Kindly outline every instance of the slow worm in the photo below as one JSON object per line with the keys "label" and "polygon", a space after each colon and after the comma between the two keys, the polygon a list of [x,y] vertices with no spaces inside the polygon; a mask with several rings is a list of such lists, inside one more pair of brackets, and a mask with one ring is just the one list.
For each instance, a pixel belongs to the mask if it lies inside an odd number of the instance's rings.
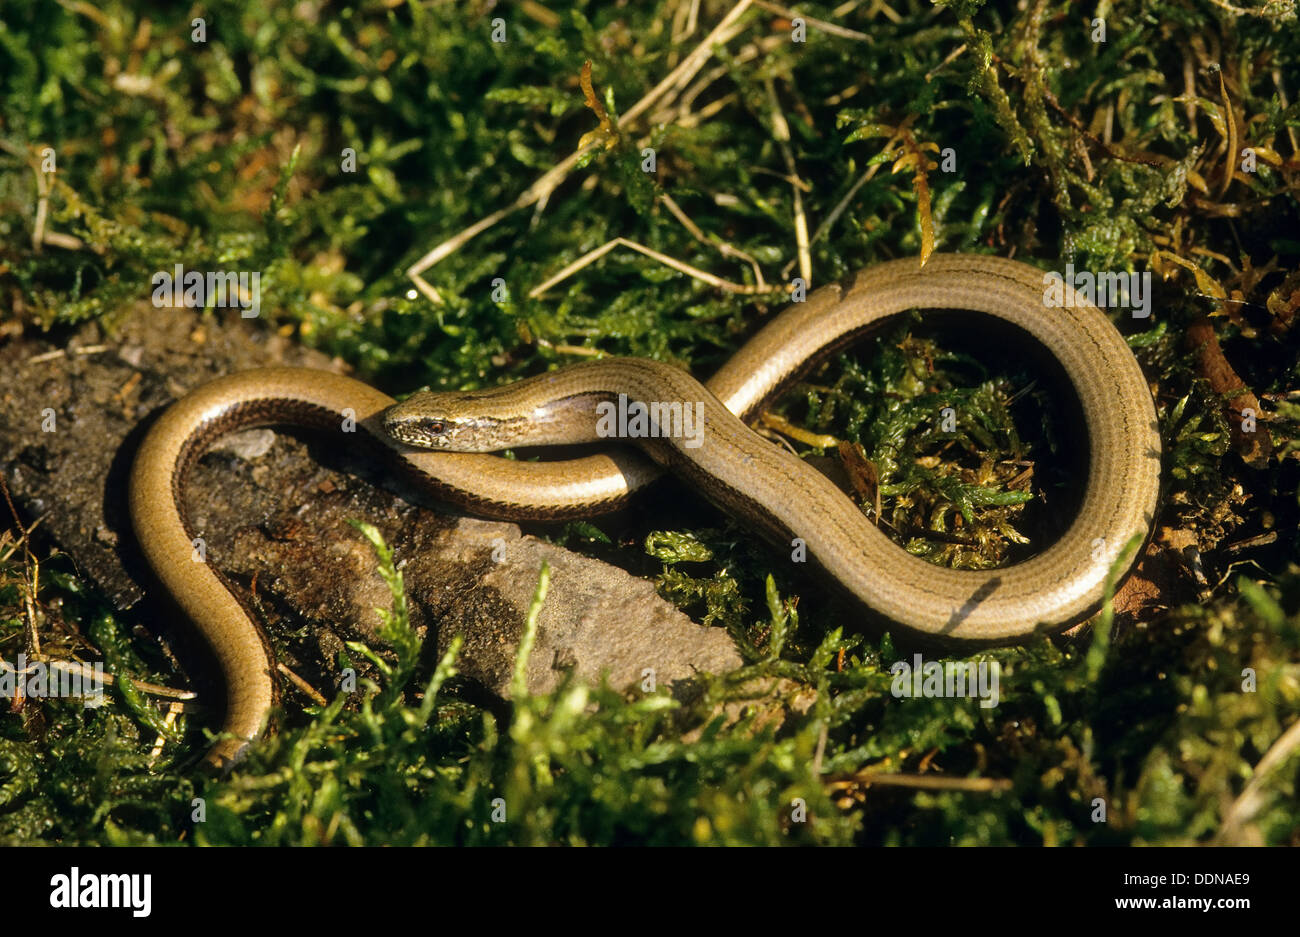
{"label": "slow worm", "polygon": [[[130,512],[140,545],[157,577],[212,646],[229,692],[222,738],[206,756],[217,767],[235,762],[262,730],[278,696],[273,654],[255,619],[212,566],[197,555],[183,500],[188,470],[217,437],[257,425],[292,424],[340,433],[339,445],[378,447],[437,497],[493,518],[538,519],[589,516],[615,509],[660,471],[632,450],[555,462],[518,462],[479,452],[428,451],[407,445],[495,448],[594,440],[594,408],[624,393],[628,400],[699,403],[704,426],[698,445],[656,437],[629,440],[743,522],[782,544],[801,537],[811,560],[896,632],[969,644],[1007,644],[1078,623],[1098,609],[1108,569],[1134,534],[1149,534],[1159,492],[1160,440],[1153,402],[1143,375],[1120,333],[1096,307],[1046,307],[1042,271],[1018,262],[975,255],[933,255],[922,269],[913,258],[876,265],[791,305],[746,344],[704,386],[676,368],[645,359],[614,358],[572,366],[489,391],[414,395],[402,404],[361,382],[325,372],[277,367],[227,376],[202,386],[171,405],[149,430],[135,459],[130,480]],[[1088,453],[1086,488],[1077,518],[1060,539],[1025,563],[992,571],[942,569],[906,553],[883,533],[825,476],[749,429],[745,422],[817,361],[909,309],[954,309],[986,314],[1025,331],[1056,358],[1078,398]]]}

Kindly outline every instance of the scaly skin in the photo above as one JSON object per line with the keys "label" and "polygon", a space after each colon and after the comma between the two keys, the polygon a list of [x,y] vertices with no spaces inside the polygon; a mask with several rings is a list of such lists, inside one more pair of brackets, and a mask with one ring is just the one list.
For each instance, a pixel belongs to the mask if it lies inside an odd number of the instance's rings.
{"label": "scaly skin", "polygon": [[[148,433],[133,466],[130,495],[133,524],[152,569],[214,648],[230,694],[223,739],[206,757],[216,767],[232,764],[264,727],[277,695],[272,654],[258,626],[210,564],[192,561],[192,536],[180,498],[189,468],[216,437],[249,426],[286,423],[347,432],[339,442],[354,447],[359,440],[388,456],[438,497],[488,516],[528,520],[588,516],[613,510],[657,475],[657,468],[629,451],[559,462],[518,462],[480,453],[421,451],[397,441],[390,433],[428,444],[415,429],[431,420],[492,419],[509,433],[459,439],[455,445],[488,447],[592,440],[594,406],[625,392],[630,400],[698,402],[703,406],[703,444],[690,448],[681,437],[631,440],[737,518],[773,539],[803,538],[809,554],[831,578],[897,631],[971,645],[1015,643],[1043,630],[1061,630],[1089,616],[1100,605],[1106,573],[1134,534],[1149,534],[1159,494],[1160,442],[1153,402],[1138,365],[1114,325],[1096,308],[1048,308],[1043,303],[1043,272],[1018,262],[974,255],[933,255],[922,270],[911,258],[874,266],[792,305],[757,334],[706,385],[667,365],[643,359],[607,359],[566,368],[488,392],[416,395],[402,404],[355,380],[315,370],[275,368],[229,376],[200,387],[171,406]],[[743,422],[819,360],[902,311],[919,308],[960,309],[991,315],[1030,334],[1057,359],[1080,402],[1089,453],[1087,484],[1079,515],[1063,537],[1041,554],[1010,568],[985,571],[944,570],[911,556],[894,544],[818,471],[753,432]]]}

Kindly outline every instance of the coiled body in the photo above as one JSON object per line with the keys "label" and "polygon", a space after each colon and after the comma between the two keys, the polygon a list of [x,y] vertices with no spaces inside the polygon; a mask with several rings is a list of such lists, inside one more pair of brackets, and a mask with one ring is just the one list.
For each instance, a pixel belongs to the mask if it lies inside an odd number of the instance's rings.
{"label": "coiled body", "polygon": [[[208,639],[222,667],[230,694],[224,730],[234,737],[213,747],[209,761],[230,763],[260,730],[276,697],[272,657],[253,619],[208,564],[192,561],[194,532],[186,525],[181,498],[187,470],[215,437],[248,426],[290,422],[340,433],[340,446],[362,439],[386,452],[437,496],[487,516],[523,519],[587,516],[614,509],[658,472],[633,454],[617,452],[562,462],[517,462],[486,454],[422,451],[395,440],[391,432],[428,445],[419,428],[487,418],[497,434],[457,444],[484,447],[591,441],[594,407],[619,399],[699,404],[702,432],[696,446],[686,436],[630,439],[719,505],[774,540],[803,539],[809,554],[833,579],[897,631],[969,643],[1008,643],[1083,620],[1100,604],[1105,576],[1128,539],[1150,530],[1159,491],[1160,443],[1153,403],[1140,369],[1114,325],[1096,308],[1048,308],[1043,303],[1043,272],[1018,262],[978,256],[934,255],[922,270],[914,259],[877,265],[790,306],[746,344],[705,386],[674,367],[643,359],[610,359],[578,365],[484,393],[416,395],[402,404],[359,382],[324,372],[277,368],[232,375],[199,388],[171,406],[149,432],[132,467],[131,514],[143,551],[162,582]],[[968,310],[989,315],[1027,332],[1057,359],[1079,401],[1089,453],[1086,487],[1078,516],[1061,539],[1025,563],[990,572],[942,569],[910,555],[889,540],[826,477],[749,429],[743,421],[817,361],[903,311],[927,308]]]}

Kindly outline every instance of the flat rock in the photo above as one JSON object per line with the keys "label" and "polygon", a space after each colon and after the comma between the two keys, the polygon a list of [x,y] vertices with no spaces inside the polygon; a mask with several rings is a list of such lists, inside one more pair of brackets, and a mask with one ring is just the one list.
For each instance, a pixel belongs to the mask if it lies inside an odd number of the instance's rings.
{"label": "flat rock", "polygon": [[[520,635],[543,561],[551,567],[551,584],[527,674],[530,692],[551,691],[566,671],[622,689],[641,683],[650,670],[656,683],[686,693],[697,673],[733,670],[742,660],[724,629],[701,627],[656,594],[652,584],[613,566],[523,534],[516,524],[473,519],[432,503],[347,453],[331,452],[314,434],[292,430],[239,433],[218,446],[197,464],[187,494],[187,509],[208,543],[208,556],[258,608],[283,664],[324,695],[330,697],[344,640],[360,639],[376,645],[377,608],[387,608],[390,600],[369,545],[347,521],[363,520],[378,527],[402,564],[415,628],[433,636],[426,653],[442,652],[455,634],[465,637],[458,668],[473,683],[497,697],[507,697]],[[183,392],[219,375],[277,363],[343,371],[341,364],[236,318],[203,318],[190,311],[144,308],[122,318],[110,335],[92,323],[53,338],[22,338],[0,347],[0,468],[25,520],[61,548],[119,609],[145,601],[138,614],[204,690],[211,678],[196,656],[194,636],[176,622],[139,555],[126,512],[126,480],[131,460],[150,418]]]}

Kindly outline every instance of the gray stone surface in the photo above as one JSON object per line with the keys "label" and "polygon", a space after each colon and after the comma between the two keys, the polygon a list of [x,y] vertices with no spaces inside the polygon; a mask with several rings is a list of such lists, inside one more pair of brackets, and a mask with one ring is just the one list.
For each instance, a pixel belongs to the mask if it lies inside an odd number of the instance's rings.
{"label": "gray stone surface", "polygon": [[[366,520],[379,528],[403,564],[415,627],[432,636],[427,653],[441,652],[456,633],[465,635],[460,672],[496,696],[507,695],[519,636],[543,560],[553,573],[528,674],[530,690],[549,691],[567,668],[591,682],[604,675],[619,689],[641,681],[644,670],[653,669],[657,683],[685,690],[692,675],[738,667],[740,658],[724,629],[700,627],[656,594],[652,585],[615,567],[524,535],[515,524],[469,519],[403,489],[381,469],[328,449],[310,433],[277,430],[240,434],[201,460],[191,481],[187,506],[208,541],[209,556],[261,610],[284,665],[329,696],[339,651],[347,639],[375,642],[376,608],[390,604],[371,550],[348,519]],[[138,614],[160,641],[180,640],[182,662],[199,671],[184,652],[186,627],[169,614],[138,554],[126,511],[126,473],[148,417],[184,391],[220,374],[274,363],[338,369],[338,363],[233,318],[203,320],[188,311],[144,309],[124,318],[110,336],[93,324],[53,338],[19,338],[0,347],[0,467],[28,525],[34,521],[120,609],[148,600]],[[41,429],[48,409],[54,411],[55,432]],[[104,345],[107,349],[79,355],[75,349]],[[289,689],[286,702],[304,698]]]}

